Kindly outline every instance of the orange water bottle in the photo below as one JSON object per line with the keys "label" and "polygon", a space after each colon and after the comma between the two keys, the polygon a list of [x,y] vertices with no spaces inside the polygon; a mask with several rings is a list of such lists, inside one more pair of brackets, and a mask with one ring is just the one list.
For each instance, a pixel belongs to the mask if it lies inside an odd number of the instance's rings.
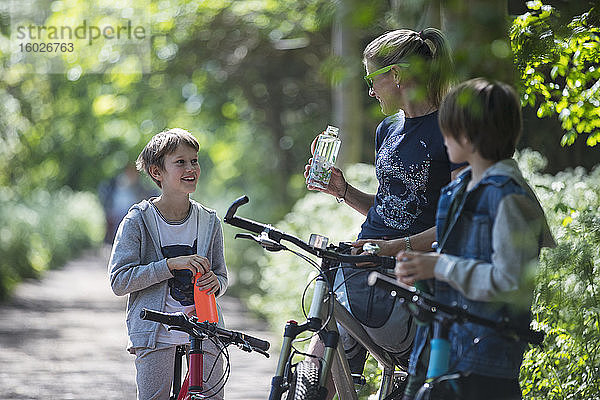
{"label": "orange water bottle", "polygon": [[[202,322],[207,321],[213,323],[217,323],[219,318],[216,303],[215,295],[213,294],[208,295],[206,290],[201,290],[195,283],[194,285],[194,299],[196,314],[198,321]],[[195,275],[194,283],[201,277],[203,273],[199,272]]]}

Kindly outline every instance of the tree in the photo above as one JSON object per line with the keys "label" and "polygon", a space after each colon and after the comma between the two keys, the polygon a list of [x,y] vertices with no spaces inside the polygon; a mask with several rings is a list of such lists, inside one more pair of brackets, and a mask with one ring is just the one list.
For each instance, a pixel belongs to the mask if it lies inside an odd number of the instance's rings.
{"label": "tree", "polygon": [[600,139],[600,58],[600,10],[590,2],[556,2],[558,5],[544,4],[540,0],[527,2],[529,10],[525,13],[516,17],[511,28],[511,38],[516,64],[520,74],[520,86],[523,103],[536,108],[539,119],[557,114],[565,132],[561,140],[562,145],[572,145],[579,135],[585,135],[587,146],[595,146]]}

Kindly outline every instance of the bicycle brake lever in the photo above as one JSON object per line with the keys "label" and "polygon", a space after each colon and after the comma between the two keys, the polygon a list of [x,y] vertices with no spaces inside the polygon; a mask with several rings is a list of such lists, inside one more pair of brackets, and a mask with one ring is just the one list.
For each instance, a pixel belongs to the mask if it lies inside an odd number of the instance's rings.
{"label": "bicycle brake lever", "polygon": [[241,239],[247,239],[252,240],[258,243],[260,243],[257,237],[253,235],[246,233],[237,233],[234,238],[236,239],[240,238]]}
{"label": "bicycle brake lever", "polygon": [[259,353],[263,355],[267,358],[270,358],[270,355],[266,352],[262,350],[257,348],[253,348],[254,351]]}
{"label": "bicycle brake lever", "polygon": [[252,346],[246,343],[236,343],[237,347],[244,351],[249,352],[255,351],[263,355],[267,358],[270,358],[270,355],[265,351],[261,349]]}
{"label": "bicycle brake lever", "polygon": [[267,234],[262,233],[261,235],[257,236],[246,233],[240,233],[235,235],[235,239],[239,238],[252,240],[261,245],[265,250],[274,252],[287,249],[286,247],[279,243],[269,238]]}
{"label": "bicycle brake lever", "polygon": [[181,327],[175,326],[167,326],[167,330],[169,331],[174,330],[184,332],[189,334],[189,332],[185,329]]}

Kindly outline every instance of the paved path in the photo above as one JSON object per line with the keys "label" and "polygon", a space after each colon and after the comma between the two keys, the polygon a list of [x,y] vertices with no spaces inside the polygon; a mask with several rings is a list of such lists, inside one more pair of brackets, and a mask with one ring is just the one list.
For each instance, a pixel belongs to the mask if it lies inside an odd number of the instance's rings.
{"label": "paved path", "polygon": [[[0,305],[0,400],[23,399],[66,400],[70,399],[101,400],[120,400],[135,399],[135,385],[133,357],[124,350],[127,342],[124,319],[125,298],[115,296],[110,289],[106,273],[107,250],[91,252],[67,264],[63,269],[49,272],[43,280],[23,283],[18,287],[12,300]],[[232,346],[228,348],[233,368],[226,389],[226,400],[261,400],[267,398],[271,379],[276,361],[277,351],[271,350],[271,358],[267,359],[257,353],[245,353]],[[238,299],[224,297],[220,299],[228,329],[241,330],[258,337],[269,340],[277,348],[277,342],[269,332],[265,332],[264,323],[251,319]]]}

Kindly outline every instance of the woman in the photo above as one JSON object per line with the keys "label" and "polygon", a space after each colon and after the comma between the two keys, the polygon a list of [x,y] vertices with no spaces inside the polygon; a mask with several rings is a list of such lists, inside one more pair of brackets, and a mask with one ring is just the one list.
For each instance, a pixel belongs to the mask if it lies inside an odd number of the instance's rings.
{"label": "woman", "polygon": [[[391,256],[402,250],[430,250],[435,237],[435,213],[441,188],[449,183],[452,171],[460,167],[449,162],[437,119],[437,108],[450,85],[452,70],[452,60],[443,34],[438,29],[428,28],[420,32],[404,29],[387,32],[374,40],[364,49],[363,60],[366,71],[365,79],[369,88],[369,95],[379,101],[384,114],[389,115],[377,126],[375,168],[379,186],[376,195],[364,193],[347,182],[341,170],[334,168],[327,188],[323,190],[311,186],[307,188],[333,195],[367,217],[354,244],[357,253],[365,242],[377,243],[380,248],[379,254]],[[405,361],[410,351],[415,329],[410,314],[388,294],[366,284],[368,272],[356,274],[356,269],[345,268],[336,278],[336,288],[344,280],[337,297],[361,322],[374,341],[389,351],[396,353],[399,360]],[[365,350],[342,331],[344,344],[353,374],[362,372],[366,354]],[[307,177],[311,160],[304,170]]]}

